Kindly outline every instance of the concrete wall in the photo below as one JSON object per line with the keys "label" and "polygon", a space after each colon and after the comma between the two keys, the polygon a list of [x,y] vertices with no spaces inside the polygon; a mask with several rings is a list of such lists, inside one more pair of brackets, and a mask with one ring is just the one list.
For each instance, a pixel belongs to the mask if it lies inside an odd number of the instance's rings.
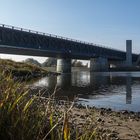
{"label": "concrete wall", "polygon": [[64,59],[57,59],[57,72],[64,73],[71,73],[71,59],[66,58]]}
{"label": "concrete wall", "polygon": [[132,64],[132,40],[126,40],[126,66],[130,66],[131,68]]}
{"label": "concrete wall", "polygon": [[90,61],[90,71],[92,72],[96,71],[99,72],[104,71],[108,71],[108,69],[109,67],[107,58],[104,58],[100,57],[98,58],[92,58]]}

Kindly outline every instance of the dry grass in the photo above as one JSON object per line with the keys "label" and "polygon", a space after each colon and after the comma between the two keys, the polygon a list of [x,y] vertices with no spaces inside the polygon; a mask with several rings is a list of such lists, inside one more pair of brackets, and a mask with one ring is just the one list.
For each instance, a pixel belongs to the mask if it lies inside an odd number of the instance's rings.
{"label": "dry grass", "polygon": [[63,110],[61,105],[56,104],[56,103],[51,97],[47,99],[42,98],[42,96],[38,93],[34,93],[34,95],[30,95],[29,89],[25,89],[24,86],[25,87],[24,83],[15,82],[12,78],[11,75],[7,75],[6,73],[1,71],[0,76],[0,139],[5,140],[61,140],[80,140],[107,139],[96,125],[93,123],[92,118],[90,124],[84,124],[85,126],[84,127],[80,127],[74,123],[71,122],[71,113],[73,108],[73,104],[65,105],[63,105]]}
{"label": "dry grass", "polygon": [[6,72],[8,75],[9,73],[14,77],[20,77],[21,80],[23,77],[24,81],[25,79],[29,79],[43,76],[49,73],[48,72],[47,70],[37,66],[22,62],[17,62],[10,60],[0,59],[0,68],[1,72],[2,70]]}

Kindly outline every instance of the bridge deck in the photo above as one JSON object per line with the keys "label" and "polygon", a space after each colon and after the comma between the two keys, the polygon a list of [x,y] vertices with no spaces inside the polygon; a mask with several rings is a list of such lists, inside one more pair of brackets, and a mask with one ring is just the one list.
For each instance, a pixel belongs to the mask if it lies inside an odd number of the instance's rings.
{"label": "bridge deck", "polygon": [[[2,53],[15,54],[29,55],[38,56],[54,57],[63,58],[68,57],[66,58],[81,59],[86,60],[91,58],[100,57],[98,56],[107,58],[111,60],[125,60],[126,58],[126,52],[114,49],[104,47],[100,45],[98,45],[91,43],[84,42],[77,40],[67,38],[49,34],[44,33],[15,27],[11,26],[3,25],[0,24],[0,52]],[[137,61],[136,60],[138,56],[135,54],[133,54],[133,61]]]}

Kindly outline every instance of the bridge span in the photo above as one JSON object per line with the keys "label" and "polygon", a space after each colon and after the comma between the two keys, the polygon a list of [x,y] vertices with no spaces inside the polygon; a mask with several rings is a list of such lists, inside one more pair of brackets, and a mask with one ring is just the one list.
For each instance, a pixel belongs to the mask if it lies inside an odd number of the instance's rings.
{"label": "bridge span", "polygon": [[91,71],[107,71],[110,64],[123,65],[131,66],[133,63],[137,61],[138,56],[137,54],[133,54],[131,53],[132,47],[131,49],[132,45],[131,39],[127,41],[127,53],[123,51],[115,49],[104,47],[104,46],[77,40],[54,35],[26,29],[7,25],[1,24],[0,25],[0,53],[13,54],[24,55],[39,56],[50,57],[54,57],[58,58],[57,63],[57,71],[60,72],[71,72],[71,59],[75,59],[90,60],[91,65],[90,66]]}

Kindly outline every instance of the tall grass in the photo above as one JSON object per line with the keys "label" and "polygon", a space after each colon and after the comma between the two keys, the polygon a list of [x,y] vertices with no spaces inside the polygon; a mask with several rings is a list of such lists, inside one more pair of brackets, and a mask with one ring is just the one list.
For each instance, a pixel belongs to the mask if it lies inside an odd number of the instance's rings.
{"label": "tall grass", "polygon": [[30,90],[26,88],[24,83],[20,83],[13,80],[10,74],[8,74],[4,72],[0,72],[0,140],[84,140],[103,139],[102,133],[98,132],[96,126],[93,127],[92,123],[84,126],[80,128],[76,125],[72,123],[70,123],[70,112],[72,111],[73,105],[73,104],[69,106],[63,106],[65,107],[61,110],[61,106],[57,105],[54,100],[50,100],[53,98],[44,99],[40,94],[41,93],[34,93],[34,95],[30,94]]}
{"label": "tall grass", "polygon": [[4,72],[0,75],[0,139],[10,139],[15,140],[22,139],[20,140],[31,139],[35,139],[40,135],[38,135],[41,131],[44,125],[44,118],[45,116],[40,112],[43,111],[43,108],[36,104],[34,103],[37,101],[37,97],[35,96],[30,97],[28,89],[25,89],[25,85],[18,82],[15,82],[11,77],[11,75],[7,76]]}

